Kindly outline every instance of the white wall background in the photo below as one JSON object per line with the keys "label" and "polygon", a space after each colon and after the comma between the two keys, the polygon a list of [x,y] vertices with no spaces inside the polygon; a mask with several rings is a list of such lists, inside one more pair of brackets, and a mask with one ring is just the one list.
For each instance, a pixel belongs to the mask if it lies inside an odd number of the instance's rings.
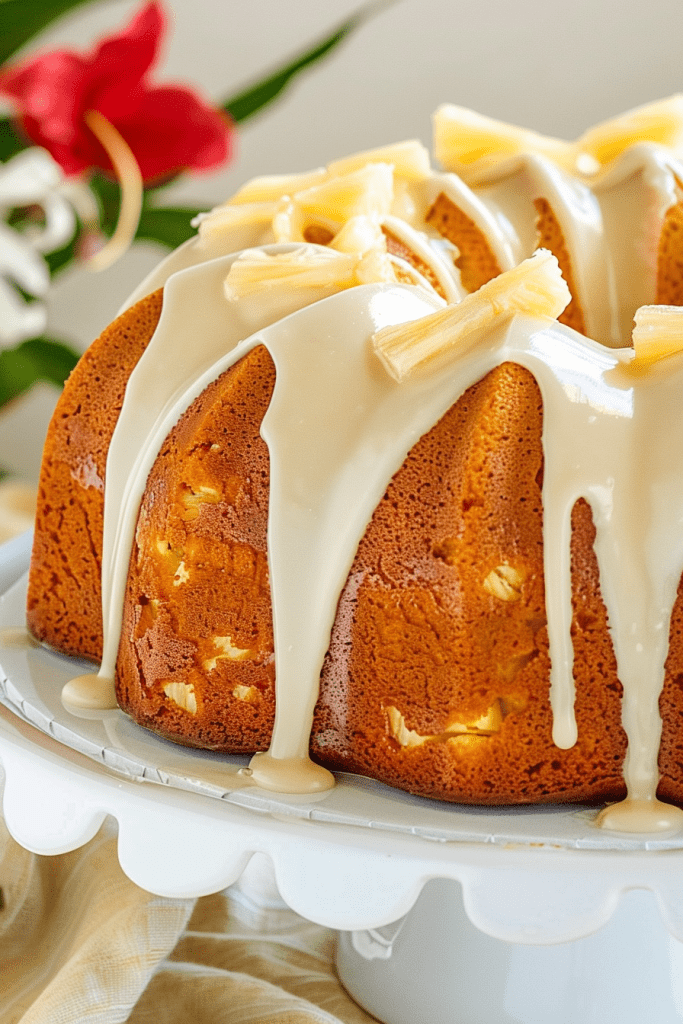
{"label": "white wall background", "polygon": [[[238,137],[234,162],[220,173],[181,181],[165,193],[165,201],[210,206],[231,194],[245,180],[257,174],[305,170],[359,149],[410,137],[430,140],[430,115],[439,103],[449,101],[550,134],[573,138],[591,124],[639,104],[683,90],[683,0],[479,0],[395,0],[323,62],[294,82],[282,100],[245,125]],[[164,0],[173,25],[157,78],[190,82],[216,101],[225,99],[328,32],[359,6],[360,0]],[[96,277],[85,270],[70,270],[59,279],[50,302],[50,332],[85,347],[113,317],[124,298],[159,257],[153,246],[139,245],[112,269]],[[56,393],[42,386],[0,415],[0,463],[29,479],[37,477],[40,448]],[[122,24],[139,5],[137,0],[104,0],[62,19],[29,48],[60,45],[88,48],[98,36]]]}

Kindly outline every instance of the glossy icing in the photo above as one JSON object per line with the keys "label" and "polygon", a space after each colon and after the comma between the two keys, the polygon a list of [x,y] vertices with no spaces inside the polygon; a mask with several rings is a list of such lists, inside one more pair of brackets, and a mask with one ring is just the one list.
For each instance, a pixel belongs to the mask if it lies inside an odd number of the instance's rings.
{"label": "glossy icing", "polygon": [[[488,127],[486,160],[472,163],[474,190],[453,174],[432,174],[407,143],[411,159],[365,164],[355,159],[294,181],[269,179],[235,198],[240,217],[218,210],[201,220],[199,235],[165,260],[130,300],[165,284],[164,309],[155,336],[131,378],[107,464],[103,584],[105,648],[97,701],[113,697],[113,677],[129,551],[148,472],[169,429],[208,383],[258,343],[268,347],[277,368],[276,388],[261,430],[271,457],[269,561],[275,631],[277,708],[271,751],[252,760],[252,779],[265,787],[305,791],[327,787],[332,779],[308,760],[308,741],[320,670],[340,592],[365,525],[407,452],[472,383],[505,360],[520,362],[535,375],[543,396],[545,571],[555,743],[566,748],[574,743],[569,546],[571,508],[580,496],[590,501],[597,530],[596,552],[624,696],[624,724],[629,741],[625,772],[630,798],[604,818],[605,827],[638,831],[679,826],[683,814],[656,802],[659,707],[671,609],[683,567],[683,540],[677,536],[683,505],[670,467],[683,465],[683,433],[671,429],[683,383],[683,357],[675,355],[634,372],[629,326],[636,305],[653,302],[656,283],[656,245],[663,215],[679,198],[680,165],[670,151],[650,141],[628,146],[641,129],[608,127],[570,145],[525,134],[523,153]],[[570,253],[576,293],[594,341],[548,319],[500,316],[468,347],[398,385],[371,353],[370,338],[388,326],[428,317],[445,304],[424,279],[419,287],[384,281],[387,260],[376,259],[380,283],[296,289],[272,286],[265,270],[259,297],[223,288],[236,256],[223,253],[291,235],[292,245],[267,250],[274,260],[305,240],[309,223],[333,232],[331,246],[347,253],[359,238],[357,256],[382,255],[381,225],[399,237],[429,267],[452,303],[465,294],[451,248],[425,222],[426,211],[443,192],[484,234],[503,272],[534,250],[535,198],[548,198]],[[656,125],[655,138],[678,138],[672,127],[679,104],[669,104],[663,113],[634,120]],[[364,499],[351,511],[343,498],[359,492]],[[86,682],[76,696],[88,700]]]}

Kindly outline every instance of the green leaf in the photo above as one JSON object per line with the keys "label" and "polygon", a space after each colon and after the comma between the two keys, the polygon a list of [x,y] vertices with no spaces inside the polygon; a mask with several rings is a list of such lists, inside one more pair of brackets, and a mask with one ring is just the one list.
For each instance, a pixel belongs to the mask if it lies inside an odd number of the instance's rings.
{"label": "green leaf", "polygon": [[201,211],[197,209],[174,207],[165,208],[149,208],[143,209],[135,238],[159,242],[173,250],[195,234],[190,221]]}
{"label": "green leaf", "polygon": [[76,251],[79,229],[73,239],[60,249],[45,255],[45,259],[50,270],[52,277],[76,259]]}
{"label": "green leaf", "polygon": [[299,73],[324,57],[341,43],[347,36],[378,11],[389,5],[393,0],[377,0],[359,9],[352,17],[338,26],[330,36],[317,42],[312,49],[298,55],[284,67],[277,70],[267,78],[249,87],[223,104],[223,108],[236,124],[246,120],[276,98]]}
{"label": "green leaf", "polygon": [[[175,248],[195,233],[189,222],[201,211],[195,208],[173,207],[156,207],[149,205],[150,198],[157,190],[153,188],[145,190],[141,215],[136,235],[137,240],[143,239],[158,242],[170,248]],[[100,173],[94,173],[89,183],[96,196],[100,209],[102,230],[109,235],[113,233],[118,219],[120,206],[120,188],[118,184]]]}
{"label": "green leaf", "polygon": [[66,343],[48,338],[37,338],[23,342],[14,348],[0,351],[0,407],[22,394],[38,381],[44,381],[61,387],[79,359],[79,355]]}
{"label": "green leaf", "polygon": [[4,162],[31,145],[20,133],[15,126],[13,120],[8,117],[0,117],[0,162]]}
{"label": "green leaf", "polygon": [[55,19],[74,8],[93,0],[1,0],[0,5],[0,64],[5,61]]}
{"label": "green leaf", "polygon": [[121,190],[119,184],[96,170],[91,176],[88,183],[97,200],[100,212],[100,224],[105,233],[111,234],[115,228],[119,214],[121,198]]}

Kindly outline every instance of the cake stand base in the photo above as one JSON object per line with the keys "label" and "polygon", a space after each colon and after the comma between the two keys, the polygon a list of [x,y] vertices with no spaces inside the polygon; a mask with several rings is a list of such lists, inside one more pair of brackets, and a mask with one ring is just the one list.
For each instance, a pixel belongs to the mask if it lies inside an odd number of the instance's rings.
{"label": "cake stand base", "polygon": [[119,822],[118,854],[122,869],[138,886],[160,895],[180,898],[217,892],[239,880],[245,900],[252,884],[263,902],[262,863],[273,863],[266,899],[279,899],[303,918],[341,932],[337,965],[349,994],[385,1024],[650,1024],[683,1024],[683,832],[628,836],[596,828],[594,807],[460,808],[412,797],[364,779],[341,777],[337,789],[311,799],[271,794],[235,785],[240,761],[171,745],[138,729],[117,710],[93,720],[73,718],[60,703],[61,684],[76,674],[74,662],[24,641],[25,578],[12,586],[27,566],[29,541],[20,538],[0,550],[0,651],[0,762],[5,773],[3,811],[10,833],[23,847],[43,855],[66,853],[90,841],[108,814]]}
{"label": "cake stand base", "polygon": [[340,933],[336,964],[343,984],[356,1001],[385,1024],[414,1024],[419,1020],[435,1024],[559,1024],[642,1024],[647,1020],[663,1024],[680,1024],[683,1020],[683,945],[665,929],[653,893],[641,889],[625,893],[612,919],[594,934],[573,941],[547,945],[525,945],[492,938],[475,927],[466,915],[460,884],[447,879],[433,879],[426,885],[412,910],[400,921],[380,929]]}

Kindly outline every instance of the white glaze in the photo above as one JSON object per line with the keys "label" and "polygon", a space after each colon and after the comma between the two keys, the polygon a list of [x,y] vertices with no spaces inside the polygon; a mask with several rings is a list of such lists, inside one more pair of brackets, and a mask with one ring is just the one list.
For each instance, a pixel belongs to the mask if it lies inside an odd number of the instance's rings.
{"label": "white glaze", "polygon": [[[660,815],[655,798],[660,723],[657,707],[667,646],[669,617],[683,565],[683,544],[675,535],[683,516],[683,503],[670,468],[683,465],[683,440],[672,432],[683,375],[678,356],[640,376],[627,371],[632,352],[612,352],[558,324],[520,317],[483,335],[480,345],[450,365],[396,386],[369,353],[369,338],[380,326],[426,315],[436,305],[426,292],[402,286],[366,286],[333,296],[286,317],[286,313],[318,296],[293,296],[263,315],[244,300],[227,308],[221,285],[233,257],[214,258],[236,235],[230,232],[186,242],[137,290],[136,297],[166,282],[163,316],[152,343],[132,376],[108,463],[103,582],[106,634],[102,675],[112,675],[118,641],[125,576],[138,507],[149,469],[169,428],[210,381],[258,342],[268,346],[277,367],[276,389],[262,428],[271,458],[269,552],[277,669],[277,716],[270,753],[253,760],[253,777],[264,786],[279,788],[278,767],[298,765],[309,778],[301,788],[323,789],[327,782],[308,762],[308,739],[319,674],[339,594],[368,519],[405,454],[469,386],[506,358],[527,366],[538,380],[544,398],[544,517],[546,590],[555,742],[563,748],[574,744],[569,545],[571,508],[581,495],[591,503],[597,530],[596,551],[624,697],[624,724],[630,744],[625,770],[632,812],[607,814],[606,827],[642,829],[670,827],[678,812]],[[678,199],[678,164],[660,147],[642,144],[625,153],[595,179],[593,190],[537,155],[489,162],[478,196],[453,175],[435,175],[401,187],[400,205],[422,229],[428,207],[442,190],[482,228],[503,270],[516,264],[533,242],[534,196],[546,195],[565,235],[586,320],[606,344],[627,343],[635,296],[653,300],[653,242],[666,209]],[[462,288],[446,248],[430,246],[434,231],[426,230],[424,252],[441,261],[457,292]],[[176,371],[169,385],[149,399],[160,380],[156,352]],[[238,231],[251,245],[270,236],[267,224]],[[352,516],[344,499],[348,492],[364,495]],[[251,330],[279,321],[242,342]]]}
{"label": "white glaze", "polygon": [[[133,502],[128,502],[111,552],[106,534],[107,565],[125,565],[148,468],[166,431],[204,386],[259,342],[266,345],[275,360],[278,382],[261,430],[271,455],[271,489],[268,543],[275,630],[277,715],[270,757],[306,764],[310,725],[320,671],[340,593],[364,528],[389,481],[416,440],[476,381],[494,366],[510,359],[528,367],[539,382],[544,400],[544,516],[547,608],[552,666],[551,691],[557,744],[565,748],[575,743],[569,575],[570,513],[576,499],[585,496],[594,508],[601,579],[625,698],[625,724],[630,740],[627,776],[634,799],[651,799],[656,785],[657,720],[656,709],[668,636],[668,618],[683,564],[683,543],[675,539],[683,508],[666,456],[652,457],[647,439],[656,438],[655,448],[683,461],[683,430],[678,440],[660,409],[674,405],[683,383],[683,358],[674,357],[643,376],[627,373],[631,350],[613,352],[553,322],[520,317],[483,335],[479,344],[436,371],[397,385],[368,351],[370,336],[383,326],[425,315],[438,307],[413,288],[379,285],[352,289],[305,308],[244,341],[203,373],[175,403],[140,455]],[[168,308],[179,312],[161,324],[154,339],[164,348],[183,327],[182,297],[189,282],[196,297],[199,276],[217,292],[225,266],[220,262],[177,275],[168,285]],[[149,413],[134,401],[120,421],[119,440],[139,436],[137,423]],[[119,637],[111,619],[111,651],[114,657]],[[347,494],[363,494],[362,502],[349,509]],[[263,764],[253,763],[256,782]]]}

